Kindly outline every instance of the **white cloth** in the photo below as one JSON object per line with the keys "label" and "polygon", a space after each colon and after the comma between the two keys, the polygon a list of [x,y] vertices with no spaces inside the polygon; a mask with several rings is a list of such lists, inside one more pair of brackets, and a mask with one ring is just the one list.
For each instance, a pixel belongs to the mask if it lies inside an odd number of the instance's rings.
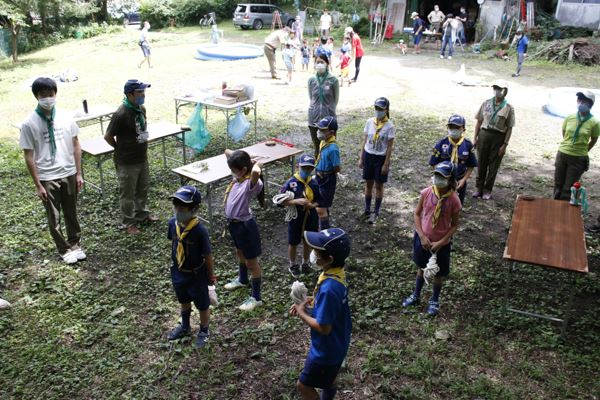
{"label": "white cloth", "polygon": [[308,292],[306,287],[303,282],[298,281],[296,281],[292,284],[290,296],[295,304],[300,304],[307,299],[307,293]]}
{"label": "white cloth", "polygon": [[[285,193],[281,193],[274,196],[272,200],[275,205],[281,205],[287,201],[295,199],[295,193],[291,191],[286,191]],[[288,222],[297,218],[298,215],[296,206],[294,204],[286,206],[286,211],[285,222]]]}
{"label": "white cloth", "polygon": [[433,280],[433,279],[440,269],[437,263],[437,254],[433,253],[428,262],[426,268],[423,269],[423,276],[425,280],[426,283],[429,284],[429,281]]}
{"label": "white cloth", "polygon": [[330,29],[332,21],[332,19],[331,15],[327,14],[323,14],[320,18],[321,30],[326,30]]}
{"label": "white cloth", "polygon": [[390,120],[382,127],[376,144],[374,141],[376,130],[376,125],[375,118],[371,118],[365,123],[364,134],[368,136],[363,150],[374,155],[385,155],[387,151],[389,141],[395,137],[395,129],[392,122]]}
{"label": "white cloth", "polygon": [[73,138],[78,136],[79,129],[74,120],[66,113],[56,110],[54,125],[54,135],[56,147],[56,151],[54,160],[51,155],[50,142],[46,121],[39,116],[34,110],[21,125],[19,145],[24,150],[33,150],[34,161],[40,181],[47,181],[61,179],[70,176],[76,173],[76,169],[73,146]]}
{"label": "white cloth", "polygon": [[215,307],[219,305],[218,298],[216,291],[216,287],[213,285],[209,285],[208,288],[208,289],[210,304]]}

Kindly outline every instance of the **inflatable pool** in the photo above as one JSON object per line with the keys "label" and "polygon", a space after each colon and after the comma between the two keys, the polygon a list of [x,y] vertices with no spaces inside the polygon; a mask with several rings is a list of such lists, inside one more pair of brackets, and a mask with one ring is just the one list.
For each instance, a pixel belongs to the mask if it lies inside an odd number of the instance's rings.
{"label": "inflatable pool", "polygon": [[256,58],[262,56],[264,52],[263,48],[255,45],[235,43],[223,43],[221,44],[205,44],[197,48],[195,58],[199,60],[209,60],[224,61]]}
{"label": "inflatable pool", "polygon": [[576,97],[576,93],[585,91],[586,90],[591,90],[598,100],[600,97],[600,89],[588,89],[573,87],[558,87],[550,91],[546,105],[544,106],[544,110],[549,114],[563,118],[575,113],[577,110]]}

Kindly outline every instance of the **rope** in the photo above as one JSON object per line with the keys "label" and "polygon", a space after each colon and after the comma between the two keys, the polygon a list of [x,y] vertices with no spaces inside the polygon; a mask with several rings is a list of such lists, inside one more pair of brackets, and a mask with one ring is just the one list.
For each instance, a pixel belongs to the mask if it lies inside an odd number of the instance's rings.
{"label": "rope", "polygon": [[[284,193],[278,194],[274,196],[272,200],[274,204],[279,205],[283,205],[286,201],[293,200],[295,196],[293,192],[287,191]],[[286,208],[285,222],[288,222],[297,218],[298,215],[296,205],[287,205]]]}
{"label": "rope", "polygon": [[303,282],[298,281],[294,281],[292,285],[291,290],[291,294],[290,294],[292,299],[295,304],[300,304],[307,299],[307,289]]}
{"label": "rope", "polygon": [[438,265],[437,264],[437,254],[433,253],[428,262],[426,268],[423,269],[423,275],[426,283],[429,285],[429,281],[433,279],[440,269]]}

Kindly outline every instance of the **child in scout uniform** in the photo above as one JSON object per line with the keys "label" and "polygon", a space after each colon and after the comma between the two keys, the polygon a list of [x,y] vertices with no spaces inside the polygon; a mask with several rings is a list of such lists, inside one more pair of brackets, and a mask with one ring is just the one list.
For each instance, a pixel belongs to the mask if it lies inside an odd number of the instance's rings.
{"label": "child in scout uniform", "polygon": [[427,313],[432,316],[437,315],[440,306],[439,300],[443,279],[449,275],[451,243],[452,236],[458,228],[461,203],[455,191],[456,187],[454,165],[448,161],[444,161],[436,165],[432,179],[432,186],[428,187],[421,191],[420,198],[414,213],[415,231],[413,242],[413,260],[418,268],[414,292],[402,302],[402,306],[407,307],[419,304],[421,291],[424,281],[423,270],[427,265],[432,255],[436,254],[439,270],[433,279],[433,292],[428,304]]}
{"label": "child in scout uniform", "polygon": [[321,200],[317,209],[320,227],[321,230],[329,228],[329,209],[332,205],[337,183],[337,173],[339,173],[341,164],[339,148],[336,141],[336,135],[338,127],[337,121],[335,117],[329,116],[320,120],[317,124],[318,131],[317,136],[320,141],[319,152],[316,162],[316,180],[318,185]]}
{"label": "child in scout uniform", "polygon": [[[346,232],[338,228],[334,228],[316,232],[304,232],[304,239],[314,250],[317,255],[317,265],[324,270],[319,277],[315,289],[313,297],[309,297],[299,304],[292,305],[290,309],[290,315],[296,315],[311,328],[311,345],[302,371],[297,382],[297,388],[303,399],[319,399],[316,388],[322,389],[320,399],[333,400],[337,390],[335,383],[336,378],[349,347],[352,325],[348,297],[348,288],[344,268],[345,261],[350,252],[350,240]],[[312,304],[312,310],[305,309]]]}
{"label": "child in scout uniform", "polygon": [[[359,156],[359,162],[358,166],[363,170],[362,176],[365,181],[365,207],[364,216],[370,224],[374,224],[379,214],[383,196],[383,184],[387,182],[394,139],[395,137],[395,129],[392,122],[389,119],[389,109],[390,103],[388,99],[384,97],[377,98],[374,103],[375,111],[375,116],[367,120],[364,130],[364,137]],[[373,213],[371,212],[372,192],[374,183],[376,191],[375,208]]]}
{"label": "child in scout uniform", "polygon": [[174,290],[181,307],[181,324],[168,334],[168,340],[175,340],[189,335],[191,330],[190,322],[191,310],[192,301],[200,313],[201,324],[195,343],[198,348],[204,347],[209,337],[209,298],[208,285],[214,285],[216,280],[213,268],[213,259],[208,231],[202,224],[196,215],[201,201],[201,195],[194,186],[183,186],[168,199],[172,200],[175,215],[168,221],[168,239],[172,241],[172,256],[171,277]]}
{"label": "child in scout uniform", "polygon": [[[309,259],[311,248],[303,239],[303,233],[306,231],[318,231],[318,216],[316,210],[320,197],[319,188],[315,179],[311,176],[315,166],[315,160],[312,155],[304,154],[300,157],[298,165],[298,170],[284,185],[281,190],[281,193],[292,192],[294,197],[282,203],[283,206],[296,206],[297,217],[288,221],[288,242],[289,270],[292,275],[296,278],[300,276],[300,272],[304,273],[308,273],[312,271]],[[297,246],[303,241],[303,257],[301,266],[296,262],[297,256]]]}
{"label": "child in scout uniform", "polygon": [[[246,286],[251,282],[251,296],[238,308],[243,311],[251,311],[262,304],[261,293],[261,269],[257,258],[261,255],[261,244],[258,226],[249,205],[251,199],[257,196],[262,205],[264,198],[263,182],[260,178],[261,168],[259,163],[253,164],[248,153],[241,150],[224,150],[232,176],[232,180],[226,191],[225,198],[225,213],[228,223],[228,229],[233,240],[239,262],[239,276],[224,286],[228,290],[232,290]],[[248,271],[252,277],[249,283]]]}
{"label": "child in scout uniform", "polygon": [[456,169],[457,190],[461,204],[464,204],[464,200],[466,192],[468,180],[474,168],[477,167],[477,160],[472,142],[464,136],[465,128],[465,120],[462,116],[454,114],[450,117],[447,124],[447,136],[439,141],[434,147],[428,164],[433,167],[443,161],[450,161],[455,165]]}

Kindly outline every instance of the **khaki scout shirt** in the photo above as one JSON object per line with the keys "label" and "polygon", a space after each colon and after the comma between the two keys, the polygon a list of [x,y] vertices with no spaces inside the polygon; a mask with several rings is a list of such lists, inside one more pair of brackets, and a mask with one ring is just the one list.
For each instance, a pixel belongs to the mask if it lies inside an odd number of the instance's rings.
{"label": "khaki scout shirt", "polygon": [[487,130],[496,131],[500,133],[506,133],[508,129],[513,127],[515,123],[514,108],[508,103],[496,113],[495,121],[491,121],[494,111],[494,106],[495,98],[493,98],[488,100],[484,101],[475,117],[479,121],[481,122],[481,128]]}
{"label": "khaki scout shirt", "polygon": [[288,39],[288,35],[285,31],[281,30],[276,30],[269,34],[266,38],[264,42],[266,44],[270,46],[275,49],[278,49],[282,44],[286,43]]}

